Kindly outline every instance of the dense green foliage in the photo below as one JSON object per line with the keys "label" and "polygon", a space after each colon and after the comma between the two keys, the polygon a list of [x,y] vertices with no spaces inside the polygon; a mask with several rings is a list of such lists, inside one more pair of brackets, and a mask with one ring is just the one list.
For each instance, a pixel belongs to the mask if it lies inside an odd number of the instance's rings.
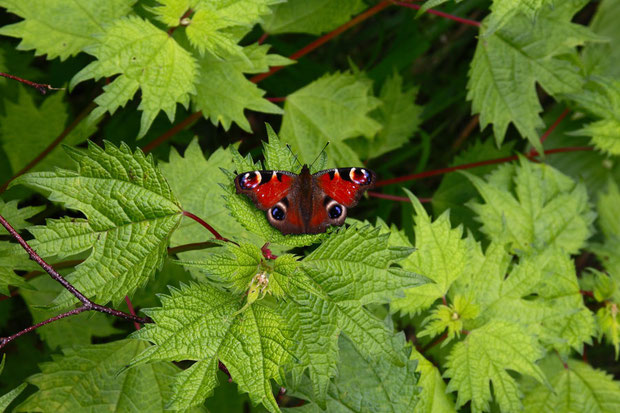
{"label": "dense green foliage", "polygon": [[[75,288],[98,304],[151,317],[143,326],[99,312],[86,312],[54,321],[11,341],[0,350],[0,411],[63,411],[360,412],[620,411],[620,129],[620,2],[613,0],[429,0],[424,2],[355,0],[0,0],[0,72],[59,88],[42,96],[24,82],[0,78],[0,213],[46,261],[58,269]],[[311,164],[312,173],[330,167],[366,166],[378,172],[379,185],[352,210],[345,226],[314,235],[281,235],[247,197],[235,194],[235,173],[258,169],[299,171],[301,163]],[[39,268],[4,228],[0,228],[0,338],[75,308],[76,298]],[[458,164],[467,171],[441,170]]]}

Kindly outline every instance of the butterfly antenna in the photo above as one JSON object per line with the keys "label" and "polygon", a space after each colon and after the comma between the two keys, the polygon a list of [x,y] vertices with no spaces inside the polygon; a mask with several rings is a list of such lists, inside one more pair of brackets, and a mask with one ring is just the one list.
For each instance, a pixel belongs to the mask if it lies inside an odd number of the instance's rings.
{"label": "butterfly antenna", "polygon": [[319,153],[315,159],[310,165],[310,168],[316,162],[325,151],[326,147],[329,145],[330,141],[327,141],[327,142]]}
{"label": "butterfly antenna", "polygon": [[301,166],[302,166],[298,159],[298,157],[292,150],[289,144],[287,144],[286,147],[288,148],[295,160],[301,168]]}

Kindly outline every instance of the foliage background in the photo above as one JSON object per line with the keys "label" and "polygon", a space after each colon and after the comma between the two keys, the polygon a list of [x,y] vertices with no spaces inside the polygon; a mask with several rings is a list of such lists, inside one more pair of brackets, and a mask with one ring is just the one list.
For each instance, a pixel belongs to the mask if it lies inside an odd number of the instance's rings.
{"label": "foliage background", "polygon": [[[19,82],[0,77],[0,213],[51,263],[96,302],[129,312],[125,297],[157,322],[135,332],[134,324],[91,312],[53,323],[8,344],[0,375],[0,411],[118,410],[301,411],[616,411],[620,410],[618,304],[620,300],[620,27],[620,3],[615,0],[431,0],[424,2],[341,0],[160,0],[68,1],[0,0],[0,72],[63,89],[43,95]],[[329,139],[330,144],[314,168],[366,165],[377,172],[381,184],[352,212],[351,228],[316,237],[282,237],[247,200],[232,193],[232,171],[252,170],[263,155],[265,168],[294,170],[296,165],[283,143],[289,144],[302,162],[311,163]],[[0,337],[69,309],[72,297],[23,255],[5,231],[0,232]],[[212,240],[212,234],[182,211],[198,215],[224,237],[240,243],[210,244],[191,251],[166,249]],[[270,274],[269,295],[254,302],[245,294],[258,270]],[[278,260],[266,260],[259,247],[270,241]]]}

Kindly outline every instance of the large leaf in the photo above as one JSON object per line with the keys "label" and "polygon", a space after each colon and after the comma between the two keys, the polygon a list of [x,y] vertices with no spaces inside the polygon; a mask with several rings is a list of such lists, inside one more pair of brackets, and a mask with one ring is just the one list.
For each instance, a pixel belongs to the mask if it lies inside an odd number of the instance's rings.
{"label": "large leaf", "polygon": [[[92,143],[87,151],[66,148],[68,154],[78,165],[77,171],[59,170],[52,172],[29,173],[18,178],[13,184],[23,184],[48,194],[50,200],[64,204],[68,208],[81,211],[88,219],[66,218],[48,221],[46,226],[34,227],[30,229],[37,239],[31,245],[43,256],[69,256],[93,248],[90,256],[67,277],[78,290],[90,297],[96,297],[101,304],[111,301],[117,303],[126,295],[131,294],[148,280],[155,270],[162,265],[170,234],[177,226],[181,217],[181,208],[161,172],[157,169],[151,156],[147,157],[139,150],[134,153],[124,144],[119,149],[109,143],[104,150]],[[67,304],[72,299],[67,290],[56,299],[57,304]]]}
{"label": "large leaf", "polygon": [[[0,397],[0,413],[3,413],[6,409],[23,391],[26,387],[28,383],[22,383],[21,385],[5,394]],[[6,355],[4,354],[0,363],[0,375],[4,368]]]}
{"label": "large leaf", "polygon": [[101,33],[104,27],[130,12],[136,0],[47,0],[44,7],[36,0],[0,0],[0,7],[4,7],[10,12],[18,15],[25,20],[0,28],[0,35],[22,38],[18,50],[35,50],[36,55],[47,54],[48,60],[59,56],[62,61],[70,56],[74,56],[95,42],[94,34]]}
{"label": "large leaf", "polygon": [[588,44],[584,49],[583,55],[585,64],[589,73],[614,78],[620,77],[620,49],[618,46],[620,43],[620,30],[618,30],[617,22],[620,18],[620,4],[615,0],[602,0],[598,5],[595,16],[591,21],[590,26],[593,31],[609,40],[609,42],[592,44]]}
{"label": "large leaf", "polygon": [[543,249],[547,246],[558,247],[569,253],[577,253],[591,234],[591,226],[594,216],[589,204],[585,186],[574,181],[553,168],[545,165],[536,164],[521,158],[520,164],[504,165],[493,172],[486,181],[470,174],[466,174],[484,199],[484,203],[473,202],[470,207],[477,213],[482,224],[481,230],[492,240],[510,245],[513,250],[523,253]]}
{"label": "large leaf", "polygon": [[468,99],[472,101],[472,112],[480,114],[480,124],[482,129],[492,122],[496,141],[499,145],[503,140],[509,123],[513,123],[521,135],[542,152],[538,132],[544,125],[538,114],[542,109],[536,93],[537,82],[548,93],[554,96],[578,91],[583,81],[577,68],[566,55],[576,55],[576,46],[582,45],[587,41],[600,40],[597,36],[584,27],[571,22],[572,16],[587,2],[584,0],[558,3],[555,8],[544,8],[534,21],[524,15],[515,16],[499,30],[490,35],[480,38],[471,66],[468,88]]}
{"label": "large leaf", "polygon": [[284,108],[285,112],[280,133],[282,139],[291,145],[294,151],[299,154],[302,162],[309,163],[317,157],[327,142],[331,143],[326,149],[331,164],[341,166],[356,166],[362,164],[358,156],[347,144],[346,139],[363,136],[371,140],[381,128],[380,124],[367,115],[382,102],[371,95],[372,85],[370,81],[362,76],[349,73],[335,73],[326,75],[298,90],[287,97]]}
{"label": "large leaf", "polygon": [[29,382],[37,386],[39,390],[17,407],[15,411],[112,411],[135,412],[163,412],[166,404],[171,395],[171,387],[174,375],[180,370],[171,363],[157,363],[130,369],[124,369],[131,359],[146,348],[148,344],[135,340],[121,340],[109,343],[64,350],[64,355],[55,357],[52,361],[41,363],[41,372],[29,378]]}
{"label": "large leaf", "polygon": [[134,16],[118,20],[107,27],[96,43],[86,51],[97,58],[73,77],[71,87],[81,82],[92,78],[97,79],[119,75],[111,82],[104,87],[104,93],[94,100],[99,106],[90,114],[89,119],[95,119],[107,112],[113,113],[128,102],[140,88],[141,100],[138,109],[142,110],[139,138],[144,136],[158,113],[163,110],[172,122],[174,118],[178,102],[188,107],[190,94],[196,93],[194,83],[197,71],[196,64],[192,56],[175,41],[172,37],[149,22],[138,17]]}

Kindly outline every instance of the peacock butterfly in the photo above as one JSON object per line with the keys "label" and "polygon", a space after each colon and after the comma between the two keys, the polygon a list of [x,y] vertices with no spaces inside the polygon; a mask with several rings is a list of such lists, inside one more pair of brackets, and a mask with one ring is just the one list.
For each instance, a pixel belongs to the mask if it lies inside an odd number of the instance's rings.
{"label": "peacock butterfly", "polygon": [[343,224],[347,215],[347,209],[356,205],[363,193],[374,185],[377,176],[373,171],[363,168],[340,168],[324,170],[310,175],[310,168],[304,164],[299,174],[286,171],[252,171],[239,174],[235,179],[236,193],[247,195],[258,208],[265,211],[269,223],[284,234],[313,234],[325,232],[328,226],[333,225],[339,226]]}

